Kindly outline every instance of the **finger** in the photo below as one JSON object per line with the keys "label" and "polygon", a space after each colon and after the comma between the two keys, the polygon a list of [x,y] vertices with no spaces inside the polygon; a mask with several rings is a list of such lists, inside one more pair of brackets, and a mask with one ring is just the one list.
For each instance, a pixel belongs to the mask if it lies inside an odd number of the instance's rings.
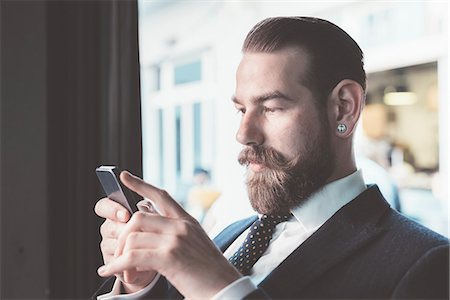
{"label": "finger", "polygon": [[136,212],[132,217],[123,230],[120,235],[118,239],[118,244],[116,249],[115,256],[118,256],[122,254],[128,237],[131,233],[140,232],[146,232],[163,235],[164,234],[173,234],[182,230],[185,230],[183,222],[176,220],[148,213],[140,212]]}
{"label": "finger", "polygon": [[123,249],[123,253],[125,253],[133,250],[142,249],[154,249],[160,246],[160,245],[164,245],[169,243],[169,235],[163,235],[154,233],[144,232],[133,232],[127,236],[125,244]]}
{"label": "finger", "polygon": [[97,215],[103,218],[110,219],[116,221],[125,222],[129,221],[130,215],[129,211],[124,207],[118,203],[108,198],[101,198],[96,204],[94,210]]}
{"label": "finger", "polygon": [[105,262],[106,264],[110,259],[114,258],[114,254],[117,247],[118,242],[117,239],[103,239],[100,244],[101,251]]}
{"label": "finger", "polygon": [[100,233],[103,239],[108,238],[118,239],[120,235],[125,228],[127,223],[118,222],[110,220],[111,219],[106,219],[100,227]]}
{"label": "finger", "polygon": [[142,196],[147,198],[153,201],[155,205],[162,215],[169,217],[184,217],[189,216],[184,210],[166,191],[159,189],[137,177],[126,171],[122,171],[120,175],[121,181],[129,188]]}
{"label": "finger", "polygon": [[99,275],[103,277],[107,277],[120,273],[127,271],[147,271],[158,270],[158,251],[146,249],[146,250],[141,249],[137,250],[133,250],[122,255],[118,257],[112,261],[110,263],[100,267],[97,271]]}

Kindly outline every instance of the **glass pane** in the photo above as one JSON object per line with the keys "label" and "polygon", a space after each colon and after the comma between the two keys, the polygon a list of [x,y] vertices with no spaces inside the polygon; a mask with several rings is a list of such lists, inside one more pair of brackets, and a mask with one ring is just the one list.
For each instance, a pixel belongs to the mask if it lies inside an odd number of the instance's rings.
{"label": "glass pane", "polygon": [[194,130],[193,134],[194,140],[193,144],[194,148],[194,167],[199,167],[202,165],[201,162],[201,157],[202,153],[201,144],[201,103],[194,103],[193,106],[193,130]]}
{"label": "glass pane", "polygon": [[197,61],[196,61],[185,64],[175,66],[174,75],[174,81],[175,85],[192,82],[199,81],[201,80],[201,61],[199,60]]}
{"label": "glass pane", "polygon": [[181,174],[181,123],[181,107],[177,106],[175,111],[176,117],[175,121],[176,149],[176,172],[177,178],[180,178]]}
{"label": "glass pane", "polygon": [[165,136],[163,122],[164,113],[163,109],[159,109],[158,112],[158,124],[159,134],[158,132],[159,140],[159,164],[160,162],[159,170],[160,184],[163,185],[164,183],[164,168],[165,170],[164,163],[164,134]]}

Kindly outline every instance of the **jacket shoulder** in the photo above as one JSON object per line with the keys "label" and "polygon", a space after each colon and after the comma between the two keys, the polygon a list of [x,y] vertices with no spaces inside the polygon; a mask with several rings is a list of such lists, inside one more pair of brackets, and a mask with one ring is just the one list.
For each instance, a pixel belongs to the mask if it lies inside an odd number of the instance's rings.
{"label": "jacket shoulder", "polygon": [[391,238],[407,245],[414,245],[421,248],[430,248],[449,244],[449,239],[434,231],[401,214],[394,210],[390,209],[382,220],[382,228],[387,231]]}

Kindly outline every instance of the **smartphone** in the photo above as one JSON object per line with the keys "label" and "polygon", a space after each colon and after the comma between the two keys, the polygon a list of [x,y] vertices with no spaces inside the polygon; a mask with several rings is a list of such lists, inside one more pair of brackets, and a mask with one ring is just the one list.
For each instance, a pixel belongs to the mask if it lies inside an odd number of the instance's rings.
{"label": "smartphone", "polygon": [[131,191],[122,184],[119,178],[120,172],[121,172],[119,168],[115,166],[101,166],[96,169],[96,173],[103,188],[108,198],[112,200],[117,202],[129,210],[131,214],[132,214],[138,210],[136,205],[138,201],[136,199]]}

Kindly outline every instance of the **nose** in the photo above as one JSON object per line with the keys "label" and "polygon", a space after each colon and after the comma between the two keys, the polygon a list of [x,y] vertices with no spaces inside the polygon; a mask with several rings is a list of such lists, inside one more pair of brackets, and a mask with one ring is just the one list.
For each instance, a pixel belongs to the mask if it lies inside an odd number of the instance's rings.
{"label": "nose", "polygon": [[237,132],[236,137],[237,141],[243,145],[248,146],[254,146],[263,144],[264,140],[264,135],[262,125],[256,117],[252,116],[250,111],[242,116],[240,126]]}

